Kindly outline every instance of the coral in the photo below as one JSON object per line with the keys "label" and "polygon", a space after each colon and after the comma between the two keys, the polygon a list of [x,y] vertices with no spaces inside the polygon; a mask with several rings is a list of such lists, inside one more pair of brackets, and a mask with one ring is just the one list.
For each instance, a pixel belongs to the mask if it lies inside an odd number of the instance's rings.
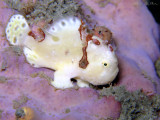
{"label": "coral", "polygon": [[120,117],[119,119],[122,120],[131,120],[135,119],[137,120],[148,119],[153,120],[157,118],[158,117],[158,113],[160,109],[160,95],[156,95],[152,97],[151,98],[147,96],[140,90],[132,92],[127,92],[124,86],[112,87],[112,86],[108,88],[104,88],[100,91],[100,95],[104,96],[114,96],[116,100],[118,100],[121,104],[122,107]]}

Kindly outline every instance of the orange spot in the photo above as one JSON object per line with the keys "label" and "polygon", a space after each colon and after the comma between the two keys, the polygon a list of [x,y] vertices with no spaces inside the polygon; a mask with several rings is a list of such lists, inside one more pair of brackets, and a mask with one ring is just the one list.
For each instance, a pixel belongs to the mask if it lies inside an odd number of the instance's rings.
{"label": "orange spot", "polygon": [[36,30],[33,30],[28,33],[28,35],[33,37],[36,41],[41,42],[45,39],[45,34],[41,28],[37,28]]}
{"label": "orange spot", "polygon": [[36,36],[35,35],[31,30],[28,34],[28,35],[34,37],[32,38],[36,39]]}
{"label": "orange spot", "polygon": [[103,40],[107,40],[109,41],[105,44],[110,44],[111,43],[112,33],[109,29],[103,26],[97,26],[94,31],[94,33],[95,35]]}
{"label": "orange spot", "polygon": [[81,18],[81,24],[78,30],[79,31],[81,40],[82,40],[82,31],[86,29],[83,27],[84,24]]}
{"label": "orange spot", "polygon": [[109,46],[110,50],[113,52],[114,51],[112,46],[110,44]]}
{"label": "orange spot", "polygon": [[87,42],[91,40],[92,40],[92,36],[94,36],[89,34],[86,36],[86,40]]}
{"label": "orange spot", "polygon": [[40,29],[39,27],[38,32],[40,36],[40,40],[37,42],[42,42],[45,38],[45,34],[41,28]]}
{"label": "orange spot", "polygon": [[94,39],[92,40],[94,44],[99,45],[100,45],[100,42],[96,39]]}
{"label": "orange spot", "polygon": [[87,46],[86,46],[82,48],[83,54],[83,55],[80,61],[79,62],[79,67],[85,69],[88,65],[89,63],[87,59],[87,54],[86,50]]}

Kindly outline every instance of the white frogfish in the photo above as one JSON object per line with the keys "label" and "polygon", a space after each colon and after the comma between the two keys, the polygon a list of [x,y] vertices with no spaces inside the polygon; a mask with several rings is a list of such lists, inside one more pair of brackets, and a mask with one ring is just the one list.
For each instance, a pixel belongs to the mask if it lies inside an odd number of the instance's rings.
{"label": "white frogfish", "polygon": [[91,35],[85,31],[85,28],[81,20],[75,17],[70,17],[62,19],[53,23],[49,28],[42,31],[45,36],[43,40],[39,41],[35,40],[34,35],[25,18],[21,15],[17,14],[18,15],[13,15],[10,19],[6,28],[6,36],[11,45],[18,45],[23,46],[24,56],[25,54],[26,59],[29,63],[35,67],[39,68],[40,67],[44,67],[49,68],[55,70],[54,75],[54,80],[50,82],[53,86],[59,89],[63,89],[70,88],[75,86],[71,80],[72,78],[77,80],[77,86],[82,87],[88,87],[90,83],[94,85],[104,85],[112,82],[115,78],[119,70],[118,67],[118,61],[114,51],[110,44],[105,44],[103,40],[99,37],[95,35]]}

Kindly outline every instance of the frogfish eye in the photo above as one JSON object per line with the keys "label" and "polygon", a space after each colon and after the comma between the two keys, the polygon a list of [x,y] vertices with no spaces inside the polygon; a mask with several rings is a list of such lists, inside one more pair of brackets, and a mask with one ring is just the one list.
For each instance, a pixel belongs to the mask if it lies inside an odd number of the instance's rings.
{"label": "frogfish eye", "polygon": [[107,63],[104,63],[104,66],[107,66]]}

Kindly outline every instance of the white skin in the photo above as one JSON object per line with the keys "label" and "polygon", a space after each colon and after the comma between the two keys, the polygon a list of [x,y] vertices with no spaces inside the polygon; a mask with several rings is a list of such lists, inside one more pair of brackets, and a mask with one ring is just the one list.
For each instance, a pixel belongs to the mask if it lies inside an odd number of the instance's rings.
{"label": "white skin", "polygon": [[[108,53],[102,53],[102,50],[103,48],[97,46],[97,48],[95,48],[97,52],[92,52],[92,50],[95,50],[89,45],[87,50],[88,52],[88,59],[89,63],[86,69],[83,69],[78,67],[70,66],[71,67],[65,66],[63,70],[57,71],[56,70],[55,75],[57,75],[52,83],[53,86],[57,86],[58,87],[62,85],[61,83],[65,83],[67,84],[63,84],[63,88],[67,88],[68,86],[73,87],[73,83],[69,80],[72,78],[76,78],[77,82],[77,85],[80,87],[87,87],[88,85],[88,83],[92,83],[94,85],[103,85],[109,83],[114,79],[116,74],[118,73],[118,69],[117,64],[118,64],[117,60],[111,51],[108,51]],[[93,45],[94,45],[94,43],[90,43]],[[61,77],[56,77],[59,76]]]}
{"label": "white skin", "polygon": [[[35,67],[46,67],[51,69],[56,70],[54,74],[54,79],[55,80],[50,83],[55,87],[61,89],[70,88],[74,86],[72,82],[71,83],[71,78],[75,78],[77,81],[77,85],[80,87],[88,87],[88,84],[91,83],[95,85],[103,85],[109,83],[114,80],[118,72],[118,62],[114,52],[109,47],[109,46],[103,44],[101,38],[96,38],[100,41],[100,45],[96,45],[91,41],[88,42],[88,46],[86,50],[87,54],[87,59],[89,63],[87,67],[84,69],[80,67],[79,66],[79,62],[83,55],[82,48],[82,42],[80,38],[80,34],[78,30],[81,24],[80,20],[71,18],[67,18],[59,21],[51,26],[48,30],[45,31],[45,35],[46,35],[45,39],[41,42],[35,41],[33,37],[26,35],[23,34],[23,38],[17,40],[17,44],[20,45],[19,44],[24,46],[24,53],[26,57],[27,61]],[[13,39],[9,39],[10,43],[13,43]],[[65,25],[61,25],[62,21],[66,24]],[[17,24],[17,22],[15,23],[13,22],[12,24]],[[15,41],[14,40],[14,45],[16,45]],[[23,31],[20,31],[22,35]],[[27,31],[26,28],[25,31]],[[24,23],[24,18],[23,21]]]}

